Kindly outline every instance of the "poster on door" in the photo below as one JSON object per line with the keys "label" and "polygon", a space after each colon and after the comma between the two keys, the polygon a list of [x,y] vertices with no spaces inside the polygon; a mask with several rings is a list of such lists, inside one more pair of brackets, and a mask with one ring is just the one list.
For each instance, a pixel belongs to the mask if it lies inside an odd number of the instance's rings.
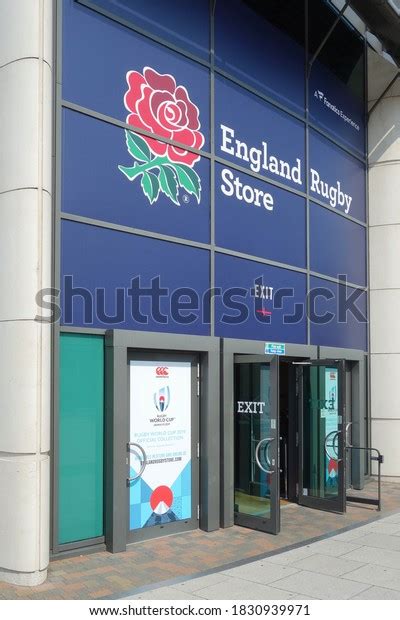
{"label": "poster on door", "polygon": [[129,484],[130,502],[129,525],[131,530],[152,526],[162,525],[191,518],[192,514],[191,483],[191,362],[153,361],[134,360],[130,362],[130,442],[134,444],[130,446],[130,477],[135,479]]}
{"label": "poster on door", "polygon": [[325,446],[326,468],[326,484],[328,488],[336,488],[338,481],[338,424],[339,420],[338,415],[338,369],[326,367],[325,370],[325,397],[324,406],[321,411],[321,417],[325,419]]}

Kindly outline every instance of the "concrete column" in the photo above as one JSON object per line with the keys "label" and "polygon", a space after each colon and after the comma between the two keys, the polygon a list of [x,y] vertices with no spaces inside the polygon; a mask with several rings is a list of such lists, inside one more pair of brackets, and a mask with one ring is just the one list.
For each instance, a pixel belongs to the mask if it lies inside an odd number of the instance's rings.
{"label": "concrete column", "polygon": [[[400,477],[400,453],[399,449],[400,419],[399,387],[400,383],[400,172],[400,79],[398,79],[370,115],[369,130],[369,193],[370,277],[371,299],[370,315],[371,329],[371,445],[381,450],[385,458],[382,474],[389,477]],[[385,90],[397,72],[397,68],[370,50],[369,59],[370,108]]]}
{"label": "concrete column", "polygon": [[52,108],[53,0],[1,0],[0,5],[0,20],[2,35],[0,39],[0,266],[0,553],[0,579],[19,585],[37,585],[46,579],[49,558],[50,466],[50,326],[37,321],[36,294],[42,288],[51,286],[51,274]]}

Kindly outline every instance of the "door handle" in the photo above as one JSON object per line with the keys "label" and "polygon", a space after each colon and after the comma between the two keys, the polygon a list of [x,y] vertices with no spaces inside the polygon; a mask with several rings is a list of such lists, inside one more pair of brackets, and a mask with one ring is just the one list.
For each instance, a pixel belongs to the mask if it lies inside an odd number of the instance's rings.
{"label": "door handle", "polygon": [[348,432],[350,428],[353,424],[353,422],[348,422],[350,423],[347,423],[345,431],[346,445],[346,447],[352,447],[352,445],[348,440]]}
{"label": "door handle", "polygon": [[142,476],[145,469],[147,465],[147,456],[145,451],[141,445],[140,447],[140,444],[133,442],[129,442],[127,445],[127,451],[130,452],[131,448],[134,447],[140,451],[141,451],[143,458],[141,462],[141,467],[137,475],[133,477],[129,477],[127,478],[127,482],[128,484],[138,479]]}
{"label": "door handle", "polygon": [[268,451],[269,445],[270,447],[271,442],[275,440],[275,438],[262,438],[258,443],[255,449],[255,459],[259,468],[263,471],[268,474],[272,474],[275,473],[275,470],[269,470],[262,466],[262,465],[260,461],[259,454],[260,449],[263,443],[267,444],[265,449],[266,451],[266,459],[268,466],[271,466],[269,460]]}

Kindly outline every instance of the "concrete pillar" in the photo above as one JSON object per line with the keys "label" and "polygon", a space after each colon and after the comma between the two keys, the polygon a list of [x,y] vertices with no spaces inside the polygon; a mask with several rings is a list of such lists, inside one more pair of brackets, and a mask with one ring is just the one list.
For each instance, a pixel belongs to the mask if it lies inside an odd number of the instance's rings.
{"label": "concrete pillar", "polygon": [[0,5],[0,20],[2,35],[0,39],[0,262],[0,552],[0,579],[19,585],[37,585],[46,579],[49,554],[50,476],[50,326],[36,321],[37,311],[35,297],[38,290],[51,286],[52,140],[52,96],[53,0],[1,0]]}
{"label": "concrete pillar", "polygon": [[[400,374],[400,169],[400,79],[398,79],[370,115],[369,130],[369,190],[370,280],[371,362],[371,445],[381,450],[385,458],[382,474],[389,477],[400,477],[400,453],[399,449],[400,427],[400,405],[399,396]],[[374,52],[369,51],[369,98],[371,107],[389,84],[397,72],[397,68]]]}

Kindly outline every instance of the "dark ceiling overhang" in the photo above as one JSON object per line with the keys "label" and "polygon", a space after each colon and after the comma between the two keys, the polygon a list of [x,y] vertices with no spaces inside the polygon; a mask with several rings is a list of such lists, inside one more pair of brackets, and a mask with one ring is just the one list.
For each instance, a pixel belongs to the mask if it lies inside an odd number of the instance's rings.
{"label": "dark ceiling overhang", "polygon": [[394,58],[398,65],[400,65],[400,17],[387,0],[350,0],[350,5],[359,15],[366,24],[368,28],[382,43],[388,53]]}

